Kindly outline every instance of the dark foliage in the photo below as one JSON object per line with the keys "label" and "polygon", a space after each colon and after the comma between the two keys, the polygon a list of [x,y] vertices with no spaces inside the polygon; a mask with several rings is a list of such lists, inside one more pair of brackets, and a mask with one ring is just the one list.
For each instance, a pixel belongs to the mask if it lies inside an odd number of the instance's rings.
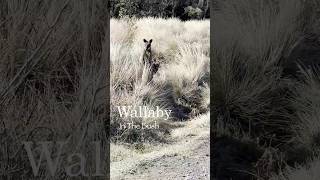
{"label": "dark foliage", "polygon": [[113,0],[110,1],[111,11],[111,16],[118,18],[127,16],[132,17],[143,17],[147,16],[160,17],[177,17],[183,20],[209,18],[210,14],[210,8],[209,0]]}
{"label": "dark foliage", "polygon": [[259,159],[262,155],[262,150],[252,143],[248,142],[241,142],[238,140],[228,137],[222,137],[215,139],[212,150],[213,156],[213,165],[214,163],[213,172],[214,177],[220,180],[227,180],[232,179],[243,180],[247,180],[254,179],[254,176],[252,174],[254,165]]}

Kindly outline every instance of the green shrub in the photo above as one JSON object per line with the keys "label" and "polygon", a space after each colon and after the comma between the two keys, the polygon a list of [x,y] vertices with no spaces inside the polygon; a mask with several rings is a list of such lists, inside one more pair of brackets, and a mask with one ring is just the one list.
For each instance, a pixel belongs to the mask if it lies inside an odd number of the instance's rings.
{"label": "green shrub", "polygon": [[116,4],[116,9],[118,9],[118,15],[120,18],[125,17],[133,17],[137,15],[139,11],[139,7],[137,1],[135,0],[119,0],[118,4]]}
{"label": "green shrub", "polygon": [[197,7],[195,8],[191,6],[187,6],[189,7],[185,7],[184,10],[187,15],[190,19],[200,19],[203,15],[203,10],[201,10],[201,9]]}

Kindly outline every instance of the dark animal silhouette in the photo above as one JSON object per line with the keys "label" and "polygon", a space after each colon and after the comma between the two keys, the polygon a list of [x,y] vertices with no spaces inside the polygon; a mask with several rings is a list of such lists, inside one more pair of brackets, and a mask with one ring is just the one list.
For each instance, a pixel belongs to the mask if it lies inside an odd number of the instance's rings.
{"label": "dark animal silhouette", "polygon": [[154,59],[152,50],[151,45],[153,41],[151,38],[148,42],[146,39],[143,39],[143,41],[145,45],[144,52],[143,51],[143,56],[142,60],[144,65],[147,65],[150,69],[149,81],[151,81],[153,77],[153,76],[158,70],[160,66],[160,65],[157,61],[156,63],[156,59]]}
{"label": "dark animal silhouette", "polygon": [[153,40],[151,38],[148,42],[146,39],[143,39],[143,41],[145,45],[143,56],[143,64],[149,63],[150,65],[152,61],[152,54],[151,45]]}

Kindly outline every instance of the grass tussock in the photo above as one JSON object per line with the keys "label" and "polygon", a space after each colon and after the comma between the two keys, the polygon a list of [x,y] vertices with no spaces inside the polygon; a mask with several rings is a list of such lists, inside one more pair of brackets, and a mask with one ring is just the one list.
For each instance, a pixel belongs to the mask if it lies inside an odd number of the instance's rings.
{"label": "grass tussock", "polygon": [[[303,166],[315,157],[319,149],[318,143],[319,139],[319,100],[318,96],[319,82],[319,70],[315,61],[312,56],[302,51],[308,47],[316,52],[320,50],[313,39],[317,39],[319,35],[317,28],[318,17],[316,13],[318,6],[311,1],[302,1],[298,0],[290,1],[268,1],[246,0],[237,1],[236,0],[217,1],[215,12],[214,40],[212,45],[211,76],[211,90],[212,95],[211,104],[213,111],[211,116],[214,129],[213,133],[217,139],[216,144],[222,143],[221,148],[214,156],[218,168],[222,165],[224,169],[230,169],[223,173],[214,173],[216,178],[270,179],[273,174],[281,172],[287,166],[297,173],[303,169],[310,174],[313,170]],[[238,151],[230,152],[222,147],[233,146],[254,146],[260,149],[246,147],[247,154],[242,154]],[[252,165],[238,163],[233,161],[225,162],[219,159],[219,153],[225,154],[225,159],[235,156]],[[293,169],[297,164],[304,168]],[[244,137],[249,139],[249,143],[243,141]],[[234,172],[231,167],[237,167]],[[252,154],[259,154],[253,158]],[[286,174],[295,174],[290,171]],[[227,136],[227,140],[222,139]]]}
{"label": "grass tussock", "polygon": [[309,164],[306,166],[299,166],[294,168],[290,167],[288,167],[283,171],[277,175],[272,176],[271,180],[299,180],[303,179],[314,180],[318,179],[320,176],[319,171],[320,163],[319,165],[319,160],[315,159],[317,160],[314,160]]}
{"label": "grass tussock", "polygon": [[[205,20],[201,21],[190,21],[184,22],[173,18],[165,19],[148,17],[150,18],[132,19],[111,19],[111,92],[111,127],[113,139],[118,141],[133,142],[150,141],[163,141],[170,131],[170,121],[181,121],[207,111],[209,107],[209,43],[209,21]],[[168,121],[155,118],[137,118],[129,119],[124,117],[120,117],[117,106],[147,106],[151,109],[159,108],[172,110],[172,115]],[[143,39],[153,39],[152,46],[153,57],[160,65],[158,72],[154,75],[152,81],[148,81],[148,73],[150,73],[150,69],[142,64],[142,57],[144,49],[143,43]],[[144,130],[142,134],[140,130],[119,130],[119,124],[130,121],[138,123],[157,121],[160,126],[159,130]]]}
{"label": "grass tussock", "polygon": [[[88,160],[86,171],[93,168],[92,142],[96,140],[106,141],[107,137],[106,128],[106,97],[105,93],[106,75],[105,63],[107,59],[104,43],[107,22],[106,3],[102,1],[85,1],[63,0],[49,1],[45,0],[25,1],[13,1],[1,0],[0,5],[0,112],[0,139],[1,144],[0,151],[0,179],[31,179],[35,178],[31,168],[29,160],[22,144],[23,141],[32,141],[34,144],[33,148],[39,148],[39,141],[66,141],[67,143],[62,150],[62,164],[67,164],[65,157],[71,153],[77,152],[85,154]],[[38,178],[46,178],[51,175],[44,163],[39,168]],[[59,165],[55,174],[56,178],[65,178],[65,170],[63,166]],[[41,151],[36,151],[34,156],[39,157]],[[107,145],[103,142],[104,151]]]}

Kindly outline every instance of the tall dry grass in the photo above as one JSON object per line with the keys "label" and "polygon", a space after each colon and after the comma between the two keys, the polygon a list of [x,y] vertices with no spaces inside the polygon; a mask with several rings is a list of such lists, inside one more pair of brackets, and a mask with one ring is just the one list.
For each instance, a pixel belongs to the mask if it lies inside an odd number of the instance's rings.
{"label": "tall dry grass", "polygon": [[[104,45],[107,25],[107,3],[99,0],[92,1],[58,0],[13,1],[1,0],[0,5],[0,112],[0,179],[37,179],[41,178],[55,179],[66,178],[65,170],[63,165],[67,164],[65,157],[76,152],[83,153],[87,158],[86,171],[90,170],[89,174],[93,173],[94,162],[92,146],[93,140],[102,141],[104,151],[107,147],[106,94],[106,66],[108,46]],[[22,144],[23,141],[32,141],[35,148],[39,148],[39,141],[68,141],[62,151],[62,160],[54,177],[51,176],[44,161],[41,164],[38,177],[33,176],[29,160]],[[39,156],[40,151],[35,151],[35,157]],[[55,157],[55,150],[51,153]]]}
{"label": "tall dry grass", "polygon": [[303,2],[299,0],[291,1],[275,1],[278,2],[249,0],[237,1],[229,0],[219,3],[221,10],[218,10],[215,17],[216,26],[214,26],[214,33],[216,38],[212,45],[214,50],[213,54],[214,60],[212,61],[213,105],[216,112],[216,117],[222,117],[224,123],[230,122],[238,127],[239,123],[243,129],[251,135],[270,138],[273,134],[286,141],[287,131],[287,125],[291,124],[290,107],[286,106],[288,97],[287,89],[290,84],[286,79],[282,78],[284,60],[298,41],[300,36],[305,30],[304,22],[302,16],[305,12]]}
{"label": "tall dry grass", "polygon": [[[217,7],[214,13],[214,40],[212,44],[211,77],[211,103],[213,111],[211,115],[213,128],[213,134],[219,137],[230,136],[240,142],[243,137],[251,139],[253,144],[260,146],[268,158],[266,162],[263,156],[258,160],[254,172],[250,171],[251,175],[243,173],[247,177],[251,177],[255,179],[270,179],[272,173],[282,172],[282,168],[288,165],[291,169],[285,177],[289,179],[294,179],[295,173],[308,172],[309,176],[296,176],[301,177],[319,178],[317,174],[313,177],[312,172],[317,168],[311,167],[308,171],[308,166],[294,170],[295,165],[303,166],[313,158],[317,159],[319,132],[318,99],[319,73],[317,67],[313,70],[301,69],[301,75],[298,79],[287,77],[284,70],[290,63],[298,67],[294,59],[290,59],[292,52],[300,45],[307,34],[313,33],[318,36],[317,27],[318,17],[316,13],[317,6],[314,1],[286,0],[265,1],[251,0],[228,0],[217,2]],[[229,162],[222,165],[227,167],[236,164],[243,168],[237,162]],[[224,176],[229,177],[238,173],[238,171],[229,171]],[[238,158],[251,158],[250,153],[245,157]],[[271,149],[278,153],[269,153]],[[225,156],[231,155],[224,152]]]}
{"label": "tall dry grass", "polygon": [[[173,115],[170,120],[185,120],[192,116],[208,111],[209,105],[209,55],[209,20],[183,22],[177,19],[169,19],[153,18],[152,17],[139,19],[111,19],[111,90],[111,126],[113,138],[116,141],[136,142],[147,141],[151,142],[156,141],[163,141],[170,130],[168,123],[160,119],[146,118],[128,119],[120,117],[116,106],[147,106],[151,108],[161,107],[161,109],[169,109],[173,111]],[[153,80],[149,83],[146,79],[149,69],[142,64],[142,56],[144,48],[143,39],[153,39],[152,46],[154,58],[160,63],[160,69],[154,76]],[[128,130],[124,131],[118,129],[120,123],[127,122],[131,120],[140,124],[142,121],[149,122],[156,120],[160,125],[160,131],[152,130],[141,133],[141,130]],[[144,133],[144,138],[140,136]]]}

